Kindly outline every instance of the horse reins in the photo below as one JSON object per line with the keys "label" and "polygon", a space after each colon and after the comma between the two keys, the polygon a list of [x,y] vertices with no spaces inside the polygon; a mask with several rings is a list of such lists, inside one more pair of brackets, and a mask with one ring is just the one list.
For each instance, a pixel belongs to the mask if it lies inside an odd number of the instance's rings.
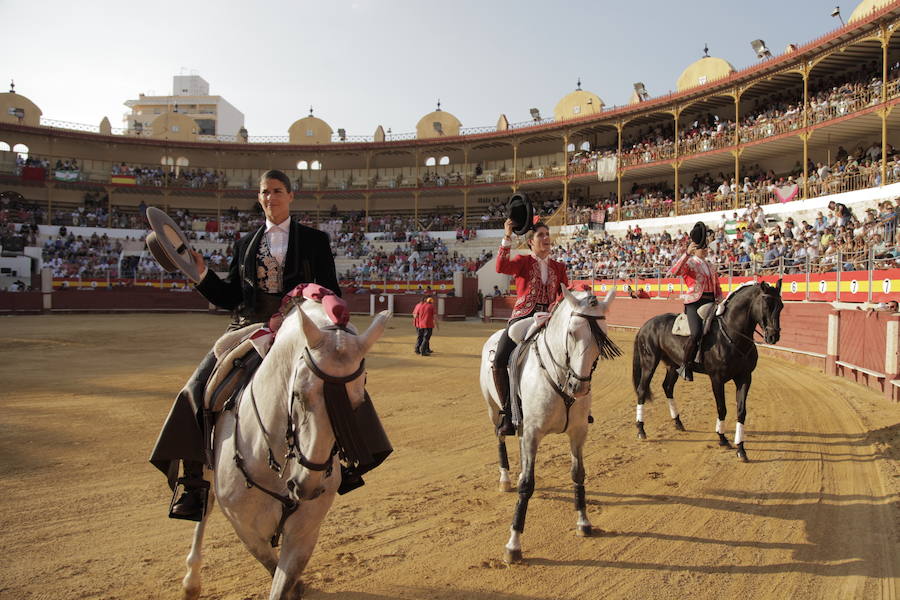
{"label": "horse reins", "polygon": [[[569,354],[568,339],[566,345],[566,354],[565,365],[561,365],[555,361],[546,338],[546,327],[539,332],[551,362],[558,370],[566,372],[564,385],[571,379],[575,379],[580,382],[590,381],[600,358],[610,358],[621,355],[621,351],[600,328],[597,322],[606,319],[606,315],[592,315],[574,311],[570,316],[578,316],[584,318],[589,324],[593,338],[598,345],[598,355],[595,359],[587,376],[581,376],[572,369]],[[535,335],[533,348],[539,364],[552,388],[562,399],[566,408],[566,419],[563,432],[567,430],[569,419],[569,410],[577,399],[564,391],[555,379],[551,377],[549,371],[545,365]],[[567,338],[572,334],[567,332]]]}
{"label": "horse reins", "polygon": [[[248,489],[254,487],[278,501],[282,506],[281,517],[274,533],[270,539],[270,543],[273,548],[278,546],[286,520],[299,508],[300,502],[287,495],[268,489],[253,480],[244,463],[244,459],[238,448],[239,432],[239,408],[243,387],[224,408],[232,411],[235,424],[235,449],[234,460],[237,467],[245,477],[245,484]],[[287,451],[283,458],[286,462],[293,458],[303,467],[311,471],[325,472],[325,477],[329,477],[333,469],[333,460],[339,451],[339,444],[336,440],[326,461],[319,463],[310,461],[303,453],[300,447],[297,428],[294,419],[294,403],[300,394],[294,387],[298,370],[294,369],[291,380],[289,398],[287,402],[287,426],[285,436]],[[348,376],[340,377],[331,376],[320,369],[310,354],[309,348],[305,346],[303,357],[305,363],[314,375],[328,384],[343,385],[359,377],[365,371],[365,359],[361,360],[358,369]],[[251,380],[249,386],[251,404],[268,452],[267,465],[282,479],[285,467],[276,460],[268,433],[261,419]],[[351,333],[346,327],[334,326],[326,329],[339,329]],[[287,486],[289,491],[293,491],[294,481],[288,481]]]}

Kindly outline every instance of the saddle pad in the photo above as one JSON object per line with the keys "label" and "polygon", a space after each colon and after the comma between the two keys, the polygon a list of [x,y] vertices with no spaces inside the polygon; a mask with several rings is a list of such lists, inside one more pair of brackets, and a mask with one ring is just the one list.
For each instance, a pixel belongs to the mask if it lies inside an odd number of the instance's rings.
{"label": "saddle pad", "polygon": [[261,361],[250,339],[246,339],[228,352],[225,356],[219,358],[205,389],[204,396],[204,409],[214,412],[220,412],[225,404],[231,396],[244,381],[244,375],[252,372]]}
{"label": "saddle pad", "polygon": [[[681,313],[676,318],[673,324],[672,331],[672,335],[683,336],[690,336],[690,329],[686,313]],[[702,321],[706,321],[716,304],[711,302],[701,307],[698,311],[698,313]]]}
{"label": "saddle pad", "polygon": [[244,327],[224,334],[215,342],[213,349],[214,354],[218,360],[236,348],[264,325],[263,323],[256,323]]}

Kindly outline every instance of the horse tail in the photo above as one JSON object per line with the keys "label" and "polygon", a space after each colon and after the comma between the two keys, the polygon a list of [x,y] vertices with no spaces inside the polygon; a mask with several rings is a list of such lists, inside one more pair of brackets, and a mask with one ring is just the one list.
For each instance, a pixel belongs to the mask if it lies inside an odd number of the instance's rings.
{"label": "horse tail", "polygon": [[646,323],[639,331],[635,338],[633,349],[632,378],[639,405],[653,399],[650,389],[650,383],[658,361],[658,357],[653,363],[656,353],[652,347],[650,337],[652,332]]}

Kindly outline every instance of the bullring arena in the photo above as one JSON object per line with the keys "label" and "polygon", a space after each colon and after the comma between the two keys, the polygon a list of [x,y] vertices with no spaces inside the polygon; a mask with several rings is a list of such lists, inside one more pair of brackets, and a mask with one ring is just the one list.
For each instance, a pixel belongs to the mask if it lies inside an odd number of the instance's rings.
{"label": "bullring arena", "polygon": [[[131,101],[125,128],[49,120],[22,89],[0,95],[0,284],[0,407],[4,416],[0,434],[0,544],[6,551],[0,598],[172,598],[180,595],[193,524],[166,518],[170,491],[147,459],[174,396],[230,320],[177,273],[164,273],[146,250],[146,206],[160,206],[180,224],[212,269],[225,275],[235,241],[259,228],[256,181],[270,167],[286,172],[295,192],[293,219],[329,233],[344,297],[361,331],[380,310],[395,315],[366,359],[367,386],[395,451],[361,489],[335,499],[303,577],[306,598],[364,600],[412,599],[703,598],[895,599],[900,595],[900,312],[900,153],[900,1],[864,0],[840,28],[741,70],[708,54],[685,68],[671,94],[652,98],[641,84],[627,106],[610,107],[582,86],[561,98],[551,117],[467,129],[442,106],[420,118],[416,132],[398,135],[380,126],[372,136],[350,136],[311,114],[294,122],[285,136],[252,137],[245,128],[224,132],[225,112],[211,125],[202,78],[186,78],[202,92],[178,104],[159,96]],[[540,446],[521,563],[503,560],[517,494],[498,491],[497,447],[477,377],[483,342],[510,317],[516,290],[494,267],[508,196],[526,192],[554,235],[553,257],[566,263],[572,288],[615,297],[605,323],[622,357],[600,361],[591,384],[592,416],[585,451],[587,509],[594,535],[576,536],[568,439],[552,434]],[[725,294],[745,284],[781,282],[781,339],[771,346],[755,335],[760,358],[749,394],[745,462],[717,444],[715,404],[705,375],[674,388],[686,432],[673,426],[658,371],[644,416],[648,440],[636,439],[632,361],[636,330],[653,315],[682,311],[685,282],[666,273],[697,220],[713,230],[712,253]],[[202,599],[266,599],[273,578],[250,557],[217,505],[206,533]],[[434,298],[438,316],[432,356],[417,356],[410,314],[423,295]],[[735,427],[735,386],[728,384],[726,432]],[[509,440],[513,477],[519,452]]]}

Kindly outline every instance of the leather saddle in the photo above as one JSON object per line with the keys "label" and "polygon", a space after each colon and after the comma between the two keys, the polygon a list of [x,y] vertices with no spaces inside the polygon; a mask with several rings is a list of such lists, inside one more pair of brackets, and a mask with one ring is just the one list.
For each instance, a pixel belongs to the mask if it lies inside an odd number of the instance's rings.
{"label": "leather saddle", "polygon": [[[685,313],[681,313],[676,318],[672,327],[672,334],[678,336],[690,336],[689,322]],[[702,331],[705,332],[708,330],[708,322],[713,315],[716,305],[715,303],[711,302],[704,305],[698,309],[698,314],[702,320]]]}
{"label": "leather saddle", "polygon": [[225,334],[218,339],[213,347],[217,362],[205,387],[204,400],[204,410],[214,414],[220,412],[224,406],[246,382],[261,362],[262,358],[252,343],[251,336],[263,326],[258,323]]}
{"label": "leather saddle", "polygon": [[525,355],[530,345],[526,343],[533,339],[536,334],[544,327],[548,320],[549,313],[537,313],[536,315],[516,322],[508,328],[508,335],[517,345],[510,357],[508,366],[510,387],[511,405],[511,419],[514,425],[518,428],[522,421],[521,397],[519,391],[519,382]]}

